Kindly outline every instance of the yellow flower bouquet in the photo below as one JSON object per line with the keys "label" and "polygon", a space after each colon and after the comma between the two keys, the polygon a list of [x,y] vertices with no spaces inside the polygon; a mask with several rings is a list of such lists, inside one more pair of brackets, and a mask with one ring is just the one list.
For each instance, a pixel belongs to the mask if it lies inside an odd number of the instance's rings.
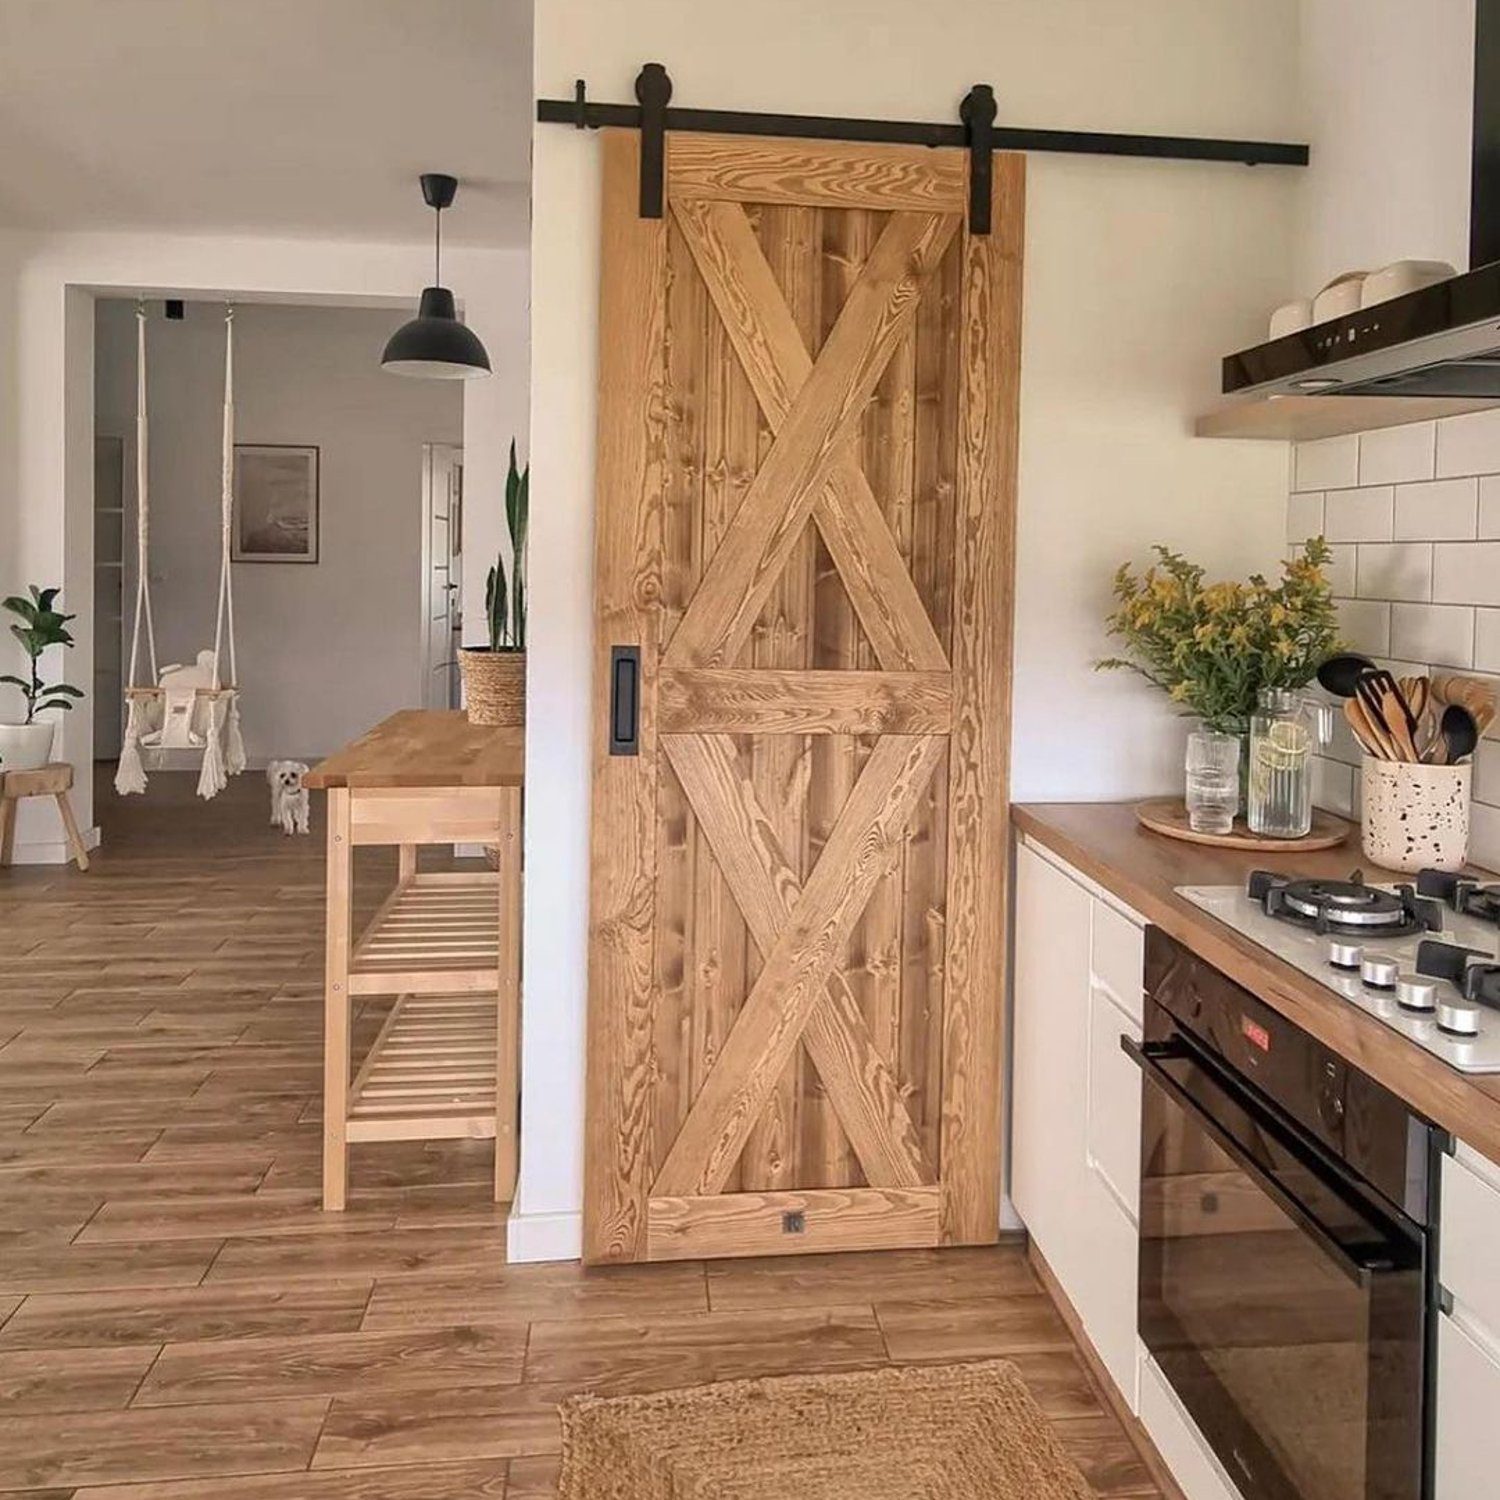
{"label": "yellow flower bouquet", "polygon": [[1131,669],[1163,689],[1183,713],[1199,717],[1208,729],[1244,736],[1262,688],[1300,689],[1313,679],[1317,667],[1338,649],[1337,623],[1325,567],[1332,553],[1321,536],[1308,541],[1299,555],[1283,564],[1281,581],[1274,586],[1259,574],[1243,582],[1204,583],[1204,570],[1164,546],[1156,546],[1157,561],[1138,577],[1127,563],[1114,576],[1115,609],[1108,619],[1109,633],[1123,640],[1125,655],[1099,661],[1098,669]]}

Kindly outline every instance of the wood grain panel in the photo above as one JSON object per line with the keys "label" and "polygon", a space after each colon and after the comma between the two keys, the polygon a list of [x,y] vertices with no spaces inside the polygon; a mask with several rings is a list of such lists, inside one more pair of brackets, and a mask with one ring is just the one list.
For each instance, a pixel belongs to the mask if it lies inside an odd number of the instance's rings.
{"label": "wood grain panel", "polygon": [[[664,1260],[769,1254],[806,1254],[898,1248],[938,1242],[939,1190],[921,1187],[906,1189],[865,1188],[730,1194],[696,1198],[653,1197],[650,1202],[648,1235],[652,1259]],[[785,1216],[800,1216],[801,1227],[789,1232]]]}
{"label": "wood grain panel", "polygon": [[667,174],[672,197],[728,200],[736,202],[805,204],[809,206],[960,213],[966,209],[966,174],[963,154],[899,146],[872,148],[844,142],[740,140],[673,131],[668,135]]}
{"label": "wood grain panel", "polygon": [[[932,1178],[894,1078],[877,1048],[842,975],[829,976],[827,992],[813,1009],[802,1038],[871,1183],[880,1186],[919,1186]],[[722,741],[698,736],[664,740],[668,753],[701,816],[706,833],[759,949],[768,956],[798,905],[802,890],[777,838],[774,825],[753,787],[732,791],[736,770]]]}
{"label": "wood grain panel", "polygon": [[[752,665],[794,677],[810,663],[809,616],[813,585],[813,540],[806,523],[756,623],[748,649]],[[804,1087],[805,1058],[795,1049],[769,1093],[763,1112],[746,1141],[739,1168],[745,1189],[772,1190],[794,1187],[799,1179],[799,1116]],[[764,206],[760,212],[760,233],[768,247],[768,262],[799,342],[816,336],[820,293],[813,256],[819,213],[809,206]],[[758,793],[774,837],[802,865],[806,828],[802,799],[792,794],[807,752],[805,740],[767,733],[753,725],[746,741],[752,794]],[[747,977],[753,984],[768,947],[757,943],[747,961]],[[742,209],[732,208],[748,240],[755,234]],[[779,424],[764,422],[763,451]],[[734,345],[734,331],[720,315],[719,322]],[[754,381],[742,357],[738,361],[753,391]]]}
{"label": "wood grain panel", "polygon": [[[911,672],[694,668],[662,670],[658,680],[658,729],[661,734],[703,733],[778,736],[809,735],[947,734],[951,724],[951,676],[946,672]],[[792,787],[793,768],[789,764],[777,785],[780,798]]]}
{"label": "wood grain panel", "polygon": [[638,644],[644,673],[655,673],[659,620],[649,601],[660,573],[662,475],[665,453],[662,356],[665,313],[666,234],[664,222],[641,219],[632,204],[638,194],[640,142],[634,131],[604,132],[604,222],[612,227],[601,286],[596,551],[595,737],[590,917],[590,986],[586,1128],[586,1155],[593,1166],[584,1202],[584,1249],[590,1260],[635,1259],[644,1247],[644,1197],[650,1174],[651,1098],[650,1060],[654,1002],[653,907],[655,892],[657,765],[652,697],[644,695],[637,756],[607,754],[611,646]]}
{"label": "wood grain panel", "polygon": [[[811,297],[798,297],[798,306],[810,309],[800,317],[783,299],[777,278],[739,205],[676,201],[675,215],[773,432],[781,430],[814,365],[809,353]],[[948,663],[869,483],[853,451],[840,455],[812,514],[882,665],[891,670],[945,670]],[[837,310],[845,305],[850,287],[836,283],[830,305]],[[804,268],[816,270],[814,245],[798,247]],[[848,218],[863,231],[873,227],[869,215]],[[842,262],[857,273],[867,253],[863,248],[858,260]],[[906,374],[904,358],[897,362],[897,380]],[[910,348],[909,335],[897,350]]]}
{"label": "wood grain panel", "polygon": [[930,773],[943,742],[937,737],[886,737],[878,744],[792,914],[769,955],[723,1051],[664,1162],[653,1189],[655,1196],[694,1196],[718,1191],[771,1087],[792,1052],[876,879],[894,857],[899,832]]}
{"label": "wood grain panel", "polygon": [[802,388],[668,648],[667,665],[732,665],[798,539],[816,500],[862,414],[863,408],[913,315],[927,268],[941,258],[956,224],[946,216],[894,215],[844,306],[813,371]]}
{"label": "wood grain panel", "polygon": [[1020,365],[1020,282],[1023,247],[1024,157],[1006,154],[995,160],[992,234],[963,240],[963,298],[953,611],[954,725],[949,769],[948,852],[942,1123],[943,1238],[946,1243],[991,1243],[998,1232],[1000,1178],[1008,801],[995,790],[1008,785],[1015,506]]}

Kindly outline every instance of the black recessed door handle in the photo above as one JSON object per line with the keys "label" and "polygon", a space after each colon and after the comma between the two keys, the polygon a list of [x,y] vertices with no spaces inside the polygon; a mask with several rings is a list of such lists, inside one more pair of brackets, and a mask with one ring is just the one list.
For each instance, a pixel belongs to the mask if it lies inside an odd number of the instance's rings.
{"label": "black recessed door handle", "polygon": [[640,664],[640,647],[617,645],[611,648],[610,677],[609,736],[608,750],[611,755],[637,755],[639,750]]}

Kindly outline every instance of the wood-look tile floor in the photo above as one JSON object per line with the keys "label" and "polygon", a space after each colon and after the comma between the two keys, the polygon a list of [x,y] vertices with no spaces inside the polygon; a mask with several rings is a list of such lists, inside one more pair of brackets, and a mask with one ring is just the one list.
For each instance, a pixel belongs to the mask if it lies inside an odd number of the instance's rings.
{"label": "wood-look tile floor", "polygon": [[[1154,1496],[1150,1479],[1017,1248],[644,1267],[588,1273],[573,1265],[506,1267],[503,1211],[489,1201],[490,1149],[485,1143],[356,1147],[349,1212],[333,1217],[319,1210],[321,839],[286,839],[264,825],[264,781],[250,775],[204,806],[180,776],[156,778],[147,797],[122,803],[101,787],[100,816],[107,842],[91,870],[0,870],[0,1490],[56,1500],[436,1500],[470,1496],[528,1500],[554,1492],[560,1398],[578,1390],[633,1391],[750,1375],[1004,1355],[1013,1357],[1100,1496]],[[371,905],[394,865],[375,852],[360,868]],[[376,1005],[356,1025],[367,1042],[380,1017]]]}

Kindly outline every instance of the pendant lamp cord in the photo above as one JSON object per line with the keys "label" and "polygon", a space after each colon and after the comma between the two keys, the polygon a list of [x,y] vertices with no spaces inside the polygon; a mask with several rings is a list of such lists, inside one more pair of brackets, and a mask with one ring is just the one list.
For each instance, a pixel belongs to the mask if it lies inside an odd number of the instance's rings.
{"label": "pendant lamp cord", "polygon": [[436,220],[435,227],[435,262],[434,285],[441,286],[441,216],[442,210],[439,206],[435,211]]}

